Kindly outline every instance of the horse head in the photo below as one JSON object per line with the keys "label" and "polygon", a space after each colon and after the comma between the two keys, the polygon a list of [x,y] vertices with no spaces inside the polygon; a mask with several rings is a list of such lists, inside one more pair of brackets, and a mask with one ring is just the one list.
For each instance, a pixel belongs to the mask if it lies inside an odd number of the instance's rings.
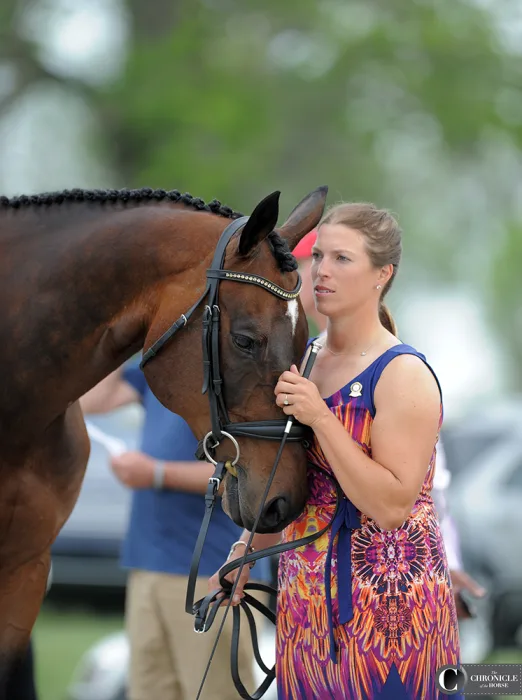
{"label": "horse head", "polygon": [[[299,365],[305,351],[308,334],[307,320],[299,299],[292,291],[298,289],[299,278],[291,251],[303,236],[317,225],[324,210],[327,188],[321,187],[308,195],[296,206],[284,224],[277,229],[279,192],[273,193],[258,204],[249,218],[232,237],[226,249],[223,269],[244,276],[239,279],[233,275],[219,279],[218,313],[214,339],[219,353],[219,369],[204,367],[205,342],[201,341],[202,323],[212,324],[211,311],[203,301],[182,331],[144,369],[149,386],[164,405],[184,417],[200,441],[213,427],[210,404],[201,389],[219,392],[217,405],[224,406],[231,424],[277,420],[286,418],[275,402],[274,389],[279,376],[294,363]],[[250,529],[258,512],[280,441],[237,436],[238,453],[232,440],[224,439],[215,449],[215,460],[236,460],[234,475],[227,473],[222,505],[236,523]],[[302,442],[292,442],[285,447],[259,521],[257,532],[278,532],[297,517],[304,507],[307,496],[306,452]],[[149,330],[144,348],[150,347],[178,315],[179,301],[172,298],[172,290],[166,287]],[[205,290],[204,269],[211,267],[209,257],[203,255],[197,284],[193,290],[193,303]],[[212,384],[217,372],[219,376],[217,384]]]}

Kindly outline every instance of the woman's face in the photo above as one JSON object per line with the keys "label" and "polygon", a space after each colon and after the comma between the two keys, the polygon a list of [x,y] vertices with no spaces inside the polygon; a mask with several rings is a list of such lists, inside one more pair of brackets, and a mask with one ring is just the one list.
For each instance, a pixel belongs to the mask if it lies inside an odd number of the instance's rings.
{"label": "woman's face", "polygon": [[316,243],[313,247],[311,273],[315,303],[318,311],[326,316],[333,317],[352,313],[368,303],[379,300],[380,292],[376,288],[378,284],[384,286],[391,273],[387,274],[386,268],[375,268],[370,261],[363,236],[357,231],[341,224],[325,224],[319,227]]}

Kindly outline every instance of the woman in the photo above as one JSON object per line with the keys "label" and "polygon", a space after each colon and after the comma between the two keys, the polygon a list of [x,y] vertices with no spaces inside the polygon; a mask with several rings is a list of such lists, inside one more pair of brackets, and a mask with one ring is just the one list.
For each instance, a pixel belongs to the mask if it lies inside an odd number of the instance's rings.
{"label": "woman", "polygon": [[[382,301],[395,279],[401,256],[401,232],[392,215],[369,204],[342,204],[331,208],[318,228],[311,271],[317,310],[327,317],[327,329],[309,381],[301,377],[295,366],[282,374],[275,389],[276,401],[286,414],[313,428],[314,440],[309,452],[309,499],[304,511],[282,534],[282,541],[296,540],[327,525],[333,518],[338,490],[341,495],[340,511],[331,528],[315,543],[280,555],[277,618],[277,679],[279,700],[304,700],[320,698],[351,699],[430,700],[443,697],[437,689],[436,670],[445,665],[459,663],[458,626],[445,552],[431,494],[437,441],[442,419],[442,400],[438,381],[422,354],[397,339],[394,321]],[[256,550],[279,541],[280,535],[255,535]],[[244,570],[234,601],[237,605],[249,572]],[[234,546],[230,558],[242,557],[245,548]],[[215,575],[209,585],[213,589],[219,586]]]}

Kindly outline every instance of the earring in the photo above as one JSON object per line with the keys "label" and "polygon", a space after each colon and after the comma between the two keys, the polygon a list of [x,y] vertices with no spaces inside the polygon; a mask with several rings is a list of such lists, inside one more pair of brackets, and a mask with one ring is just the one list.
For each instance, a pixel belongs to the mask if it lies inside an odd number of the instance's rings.
{"label": "earring", "polygon": [[379,285],[376,286],[376,289],[379,290],[383,287],[379,284]]}

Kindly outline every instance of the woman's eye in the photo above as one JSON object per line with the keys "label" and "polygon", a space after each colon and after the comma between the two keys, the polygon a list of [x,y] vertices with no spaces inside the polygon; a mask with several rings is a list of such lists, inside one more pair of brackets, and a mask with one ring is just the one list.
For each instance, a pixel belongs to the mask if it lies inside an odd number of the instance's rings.
{"label": "woman's eye", "polygon": [[316,260],[319,259],[319,253],[315,252],[313,252],[312,255],[312,259]]}
{"label": "woman's eye", "polygon": [[343,262],[349,261],[350,259],[345,256],[339,255],[337,259]]}
{"label": "woman's eye", "polygon": [[253,349],[255,345],[255,341],[250,338],[245,336],[238,335],[233,337],[233,341],[236,346],[241,350],[245,351],[249,351]]}

